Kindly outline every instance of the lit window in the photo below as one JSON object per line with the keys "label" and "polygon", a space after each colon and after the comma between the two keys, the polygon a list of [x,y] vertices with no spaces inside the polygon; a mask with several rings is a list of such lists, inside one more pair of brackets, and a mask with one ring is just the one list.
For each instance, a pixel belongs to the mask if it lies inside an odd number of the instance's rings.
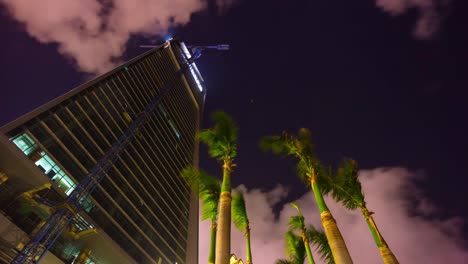
{"label": "lit window", "polygon": [[168,116],[167,112],[162,104],[160,103],[158,106],[158,107],[165,117],[167,117]]}
{"label": "lit window", "polygon": [[28,155],[35,151],[37,149],[37,145],[35,143],[30,137],[30,136],[25,133],[24,133],[20,135],[11,140],[20,150],[24,152],[25,155]]}
{"label": "lit window", "polygon": [[[47,155],[43,150],[40,153],[41,158],[35,162],[35,165],[45,173],[60,189],[64,191],[67,196],[75,189],[76,183],[54,162],[51,157]],[[27,155],[33,152],[37,149],[37,144],[33,141],[31,137],[25,133],[24,133],[16,137],[11,140],[15,145]],[[83,208],[86,212],[90,212],[90,211],[94,206],[89,198],[84,202]]]}
{"label": "lit window", "polygon": [[168,120],[169,123],[177,138],[179,139],[181,138],[180,134],[177,130],[175,126],[172,121],[173,120]]}
{"label": "lit window", "polygon": [[41,151],[41,158],[37,161],[35,163],[52,181],[56,183],[59,188],[61,189],[68,195],[73,191],[76,185],[72,179],[65,173],[62,170],[44,151]]}
{"label": "lit window", "polygon": [[[73,191],[76,185],[70,177],[64,173],[60,167],[43,151],[40,151],[41,158],[35,162],[35,165],[39,167],[52,181],[56,183],[59,188],[61,189],[68,195]],[[27,155],[28,155],[37,149],[37,144],[33,141],[31,137],[25,133],[24,133],[12,139],[12,142],[21,150]]]}

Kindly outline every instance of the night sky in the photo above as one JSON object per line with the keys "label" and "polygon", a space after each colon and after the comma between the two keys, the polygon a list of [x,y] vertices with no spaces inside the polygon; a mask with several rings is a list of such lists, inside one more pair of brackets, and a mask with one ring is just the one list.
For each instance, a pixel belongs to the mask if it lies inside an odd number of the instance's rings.
{"label": "night sky", "polygon": [[[211,2],[208,9],[194,14],[187,25],[171,29],[171,33],[190,44],[231,44],[230,52],[206,51],[197,64],[205,80],[208,91],[204,116],[204,127],[210,125],[209,112],[222,109],[232,115],[240,128],[238,166],[233,178],[233,185],[244,184],[250,188],[270,189],[279,184],[291,187],[290,199],[296,199],[307,191],[295,175],[293,163],[262,152],[257,145],[262,135],[279,133],[283,130],[294,132],[301,127],[311,128],[318,155],[325,164],[337,164],[342,157],[353,157],[363,170],[381,167],[404,167],[422,176],[417,183],[433,203],[444,208],[432,217],[460,216],[468,222],[467,200],[468,98],[468,1],[452,1],[448,6],[440,8],[441,20],[440,29],[431,36],[422,39],[412,34],[418,17],[418,9],[412,9],[399,16],[392,17],[375,6],[374,1],[366,0],[301,1],[257,0],[253,1],[240,1],[222,13]],[[42,44],[27,34],[24,27],[8,15],[6,10],[0,3],[0,77],[1,85],[0,126],[87,81],[90,75],[79,72],[71,59],[60,55],[55,44]],[[135,34],[129,41],[122,59],[126,60],[145,51],[137,46],[156,40]],[[201,167],[220,176],[218,165],[202,153]],[[465,238],[468,232],[465,224]]]}

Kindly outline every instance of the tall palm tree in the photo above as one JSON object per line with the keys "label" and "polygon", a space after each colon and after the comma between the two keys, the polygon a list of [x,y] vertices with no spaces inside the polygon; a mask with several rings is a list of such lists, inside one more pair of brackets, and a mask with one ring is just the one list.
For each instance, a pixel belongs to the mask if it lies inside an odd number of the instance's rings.
{"label": "tall palm tree", "polygon": [[293,207],[298,211],[298,215],[297,215],[290,217],[288,225],[289,225],[289,230],[291,231],[298,230],[300,233],[300,237],[302,238],[309,264],[315,264],[315,262],[312,254],[310,249],[309,240],[306,234],[306,230],[304,217],[301,212],[301,211],[298,206],[294,203],[290,203],[292,207]]}
{"label": "tall palm tree", "polygon": [[219,111],[213,113],[211,117],[215,124],[213,127],[202,131],[198,134],[198,138],[207,145],[210,156],[222,162],[223,174],[219,204],[218,215],[218,222],[216,236],[216,243],[215,264],[224,264],[229,263],[230,253],[230,238],[231,216],[231,176],[234,166],[235,168],[234,159],[237,154],[237,138],[238,130],[232,119],[224,112]]}
{"label": "tall palm tree", "polygon": [[197,194],[202,203],[202,212],[201,216],[202,220],[211,220],[210,233],[210,246],[208,258],[208,264],[213,264],[215,261],[215,249],[217,218],[219,197],[221,188],[219,183],[217,179],[213,176],[211,176],[204,172],[193,167],[186,167],[181,173],[182,176]]}
{"label": "tall palm tree", "polygon": [[232,204],[231,211],[234,224],[239,231],[244,234],[246,241],[246,260],[247,264],[252,264],[251,244],[250,241],[250,229],[249,220],[247,215],[244,197],[242,192],[239,191],[232,196]]}
{"label": "tall palm tree", "polygon": [[328,178],[331,183],[332,192],[332,197],[337,201],[342,203],[344,207],[353,210],[359,208],[366,221],[385,264],[394,264],[399,263],[395,256],[382,236],[372,216],[373,212],[369,211],[366,205],[364,192],[363,194],[361,183],[358,178],[358,170],[357,163],[351,159],[344,159],[335,176]]}
{"label": "tall palm tree", "polygon": [[306,250],[303,243],[302,238],[301,238],[293,233],[292,231],[288,231],[285,236],[286,240],[286,254],[288,258],[288,260],[284,259],[277,260],[274,264],[303,264],[305,259]]}
{"label": "tall palm tree", "polygon": [[327,183],[322,177],[330,173],[320,163],[316,156],[313,152],[313,148],[310,131],[304,128],[300,128],[297,136],[290,135],[284,132],[280,135],[270,136],[264,137],[261,141],[260,145],[264,150],[273,152],[273,153],[285,156],[293,156],[299,160],[296,166],[299,177],[307,183],[311,187],[319,210],[321,214],[321,220],[332,251],[335,262],[339,264],[350,264],[352,261],[343,238],[334,218],[333,217],[324,200],[322,192],[326,193],[329,191]]}

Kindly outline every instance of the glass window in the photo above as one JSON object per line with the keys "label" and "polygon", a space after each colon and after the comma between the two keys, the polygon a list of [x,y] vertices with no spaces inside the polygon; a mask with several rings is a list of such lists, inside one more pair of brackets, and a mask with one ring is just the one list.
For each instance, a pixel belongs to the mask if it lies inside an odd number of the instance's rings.
{"label": "glass window", "polygon": [[173,122],[171,121],[173,120],[168,120],[169,123],[177,138],[179,139],[181,138],[180,134],[176,128]]}
{"label": "glass window", "polygon": [[30,137],[30,136],[25,133],[22,134],[16,137],[12,140],[19,149],[24,152],[25,155],[29,155],[30,154],[37,149],[37,145],[36,144]]}
{"label": "glass window", "polygon": [[37,161],[35,163],[52,181],[56,183],[59,188],[61,189],[68,195],[73,191],[76,185],[72,179],[64,172],[62,170],[43,150],[40,153],[42,157]]}
{"label": "glass window", "polygon": [[158,106],[158,107],[165,117],[167,117],[168,116],[167,112],[164,107],[160,102]]}

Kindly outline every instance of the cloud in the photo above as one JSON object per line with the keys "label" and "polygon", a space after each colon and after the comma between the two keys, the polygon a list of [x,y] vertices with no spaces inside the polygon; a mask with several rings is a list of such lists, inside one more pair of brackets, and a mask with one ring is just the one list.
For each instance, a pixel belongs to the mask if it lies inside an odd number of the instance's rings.
{"label": "cloud", "polygon": [[376,6],[393,16],[398,16],[414,9],[418,11],[418,17],[413,32],[414,36],[420,39],[427,39],[433,36],[437,32],[439,31],[441,25],[442,15],[440,11],[443,7],[447,6],[450,0],[376,0]]}
{"label": "cloud", "polygon": [[[431,215],[440,209],[430,203],[421,190],[416,187],[413,182],[420,176],[401,168],[390,168],[361,171],[360,176],[368,204],[369,209],[375,213],[375,220],[384,237],[401,263],[423,264],[440,263],[468,263],[468,249],[462,247],[463,239],[461,232],[462,221],[455,217],[443,219],[434,219]],[[283,201],[287,194],[287,189],[281,185],[270,191],[262,191],[257,189],[247,190],[243,185],[237,188],[244,190],[248,213],[251,221],[252,250],[254,263],[272,263],[279,258],[284,258],[284,234],[287,228],[288,217],[295,214],[295,210],[286,204],[281,211],[278,218],[275,218],[272,207],[276,204]],[[372,264],[381,263],[381,258],[360,212],[346,210],[328,198],[325,198],[339,226],[346,241],[354,263]],[[320,218],[311,192],[305,194],[295,202],[299,205],[309,223],[321,228]],[[207,259],[209,240],[209,222],[200,222],[200,247],[199,262],[204,263]],[[232,252],[244,258],[245,252],[245,245],[242,235],[233,228],[232,233]],[[321,263],[318,256],[316,263]]]}
{"label": "cloud", "polygon": [[[164,35],[171,26],[178,26],[187,24],[190,20],[191,14],[207,7],[206,1],[198,0],[83,0],[76,1],[72,0],[0,0],[12,17],[23,24],[27,33],[38,41],[45,44],[54,43],[58,44],[59,53],[73,60],[76,64],[79,70],[88,73],[101,74],[111,69],[120,63],[119,58],[124,52],[129,38],[134,35],[143,35],[147,36]],[[225,10],[232,1],[221,1]]]}

